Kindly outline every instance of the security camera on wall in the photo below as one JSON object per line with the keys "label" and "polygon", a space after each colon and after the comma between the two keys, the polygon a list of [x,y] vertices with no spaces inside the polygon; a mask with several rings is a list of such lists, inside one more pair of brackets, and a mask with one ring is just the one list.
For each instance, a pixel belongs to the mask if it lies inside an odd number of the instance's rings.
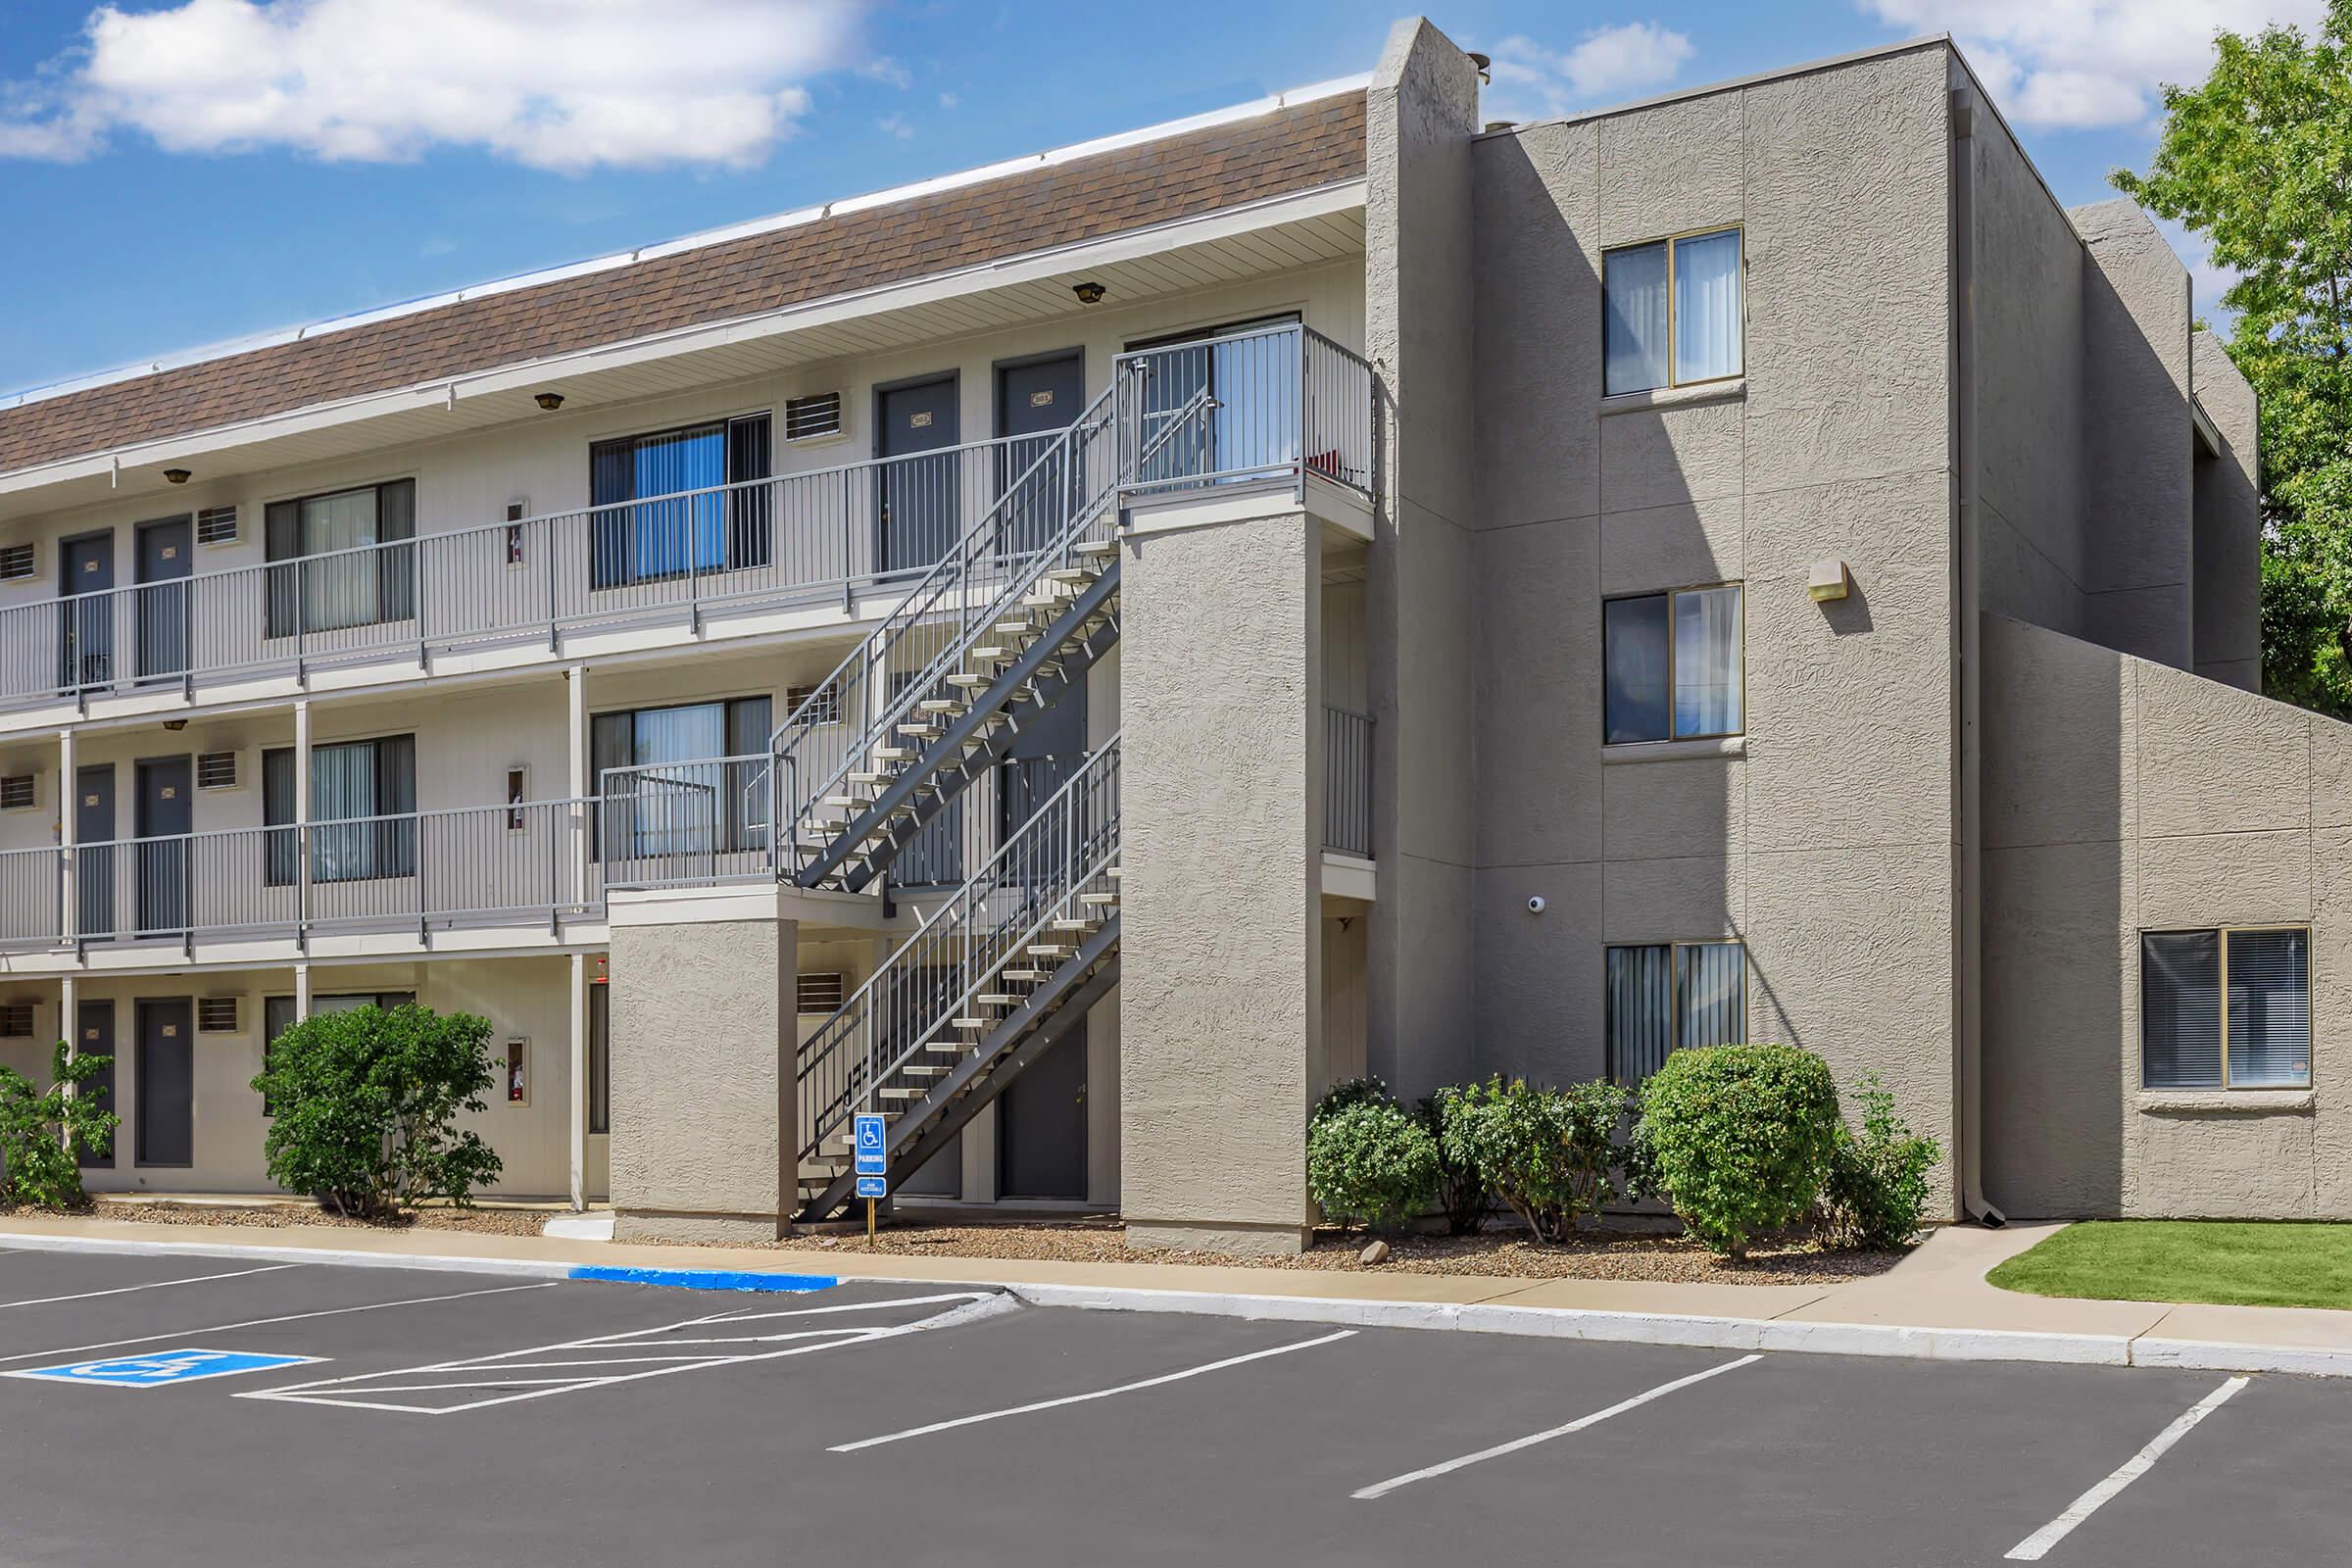
{"label": "security camera on wall", "polygon": [[1531,914],[1541,914],[1547,907],[1547,901],[1541,895],[1530,896],[1527,902],[1527,908]]}

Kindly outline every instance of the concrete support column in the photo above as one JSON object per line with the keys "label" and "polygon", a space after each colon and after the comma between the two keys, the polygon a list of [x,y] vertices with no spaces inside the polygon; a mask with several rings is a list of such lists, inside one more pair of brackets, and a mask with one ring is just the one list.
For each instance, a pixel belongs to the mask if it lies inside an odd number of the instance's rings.
{"label": "concrete support column", "polygon": [[1132,1244],[1267,1252],[1299,1250],[1312,1223],[1302,1171],[1306,1110],[1322,1085],[1320,880],[1323,793],[1320,687],[1320,525],[1297,511],[1236,516],[1222,502],[1194,509],[1168,505],[1139,519],[1122,574],[1121,704],[1152,721],[1127,728],[1121,765],[1120,1200]]}
{"label": "concrete support column", "polygon": [[295,1018],[297,1022],[307,1019],[313,1015],[313,984],[311,963],[299,960],[294,966],[295,998]]}
{"label": "concrete support column", "polygon": [[796,1103],[798,920],[781,912],[779,892],[765,887],[704,898],[623,897],[612,903],[609,968],[610,1186],[617,1238],[747,1243],[785,1235],[796,1203],[799,1126]]}
{"label": "concrete support column", "polygon": [[568,1162],[570,1205],[575,1212],[586,1208],[586,1184],[589,1101],[589,1039],[588,956],[574,953],[569,959],[569,1114]]}
{"label": "concrete support column", "polygon": [[72,728],[60,730],[60,769],[56,797],[59,814],[57,833],[62,852],[60,858],[61,886],[60,936],[68,944],[80,935],[76,878],[76,843],[78,789],[75,733]]}

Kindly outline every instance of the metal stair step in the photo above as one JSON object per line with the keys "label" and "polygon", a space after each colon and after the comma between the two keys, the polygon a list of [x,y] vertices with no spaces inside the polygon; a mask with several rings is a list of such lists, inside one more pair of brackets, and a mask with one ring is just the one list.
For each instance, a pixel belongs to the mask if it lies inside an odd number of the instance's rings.
{"label": "metal stair step", "polygon": [[1117,905],[1119,896],[1115,893],[1090,892],[1078,895],[1080,904],[1101,907]]}

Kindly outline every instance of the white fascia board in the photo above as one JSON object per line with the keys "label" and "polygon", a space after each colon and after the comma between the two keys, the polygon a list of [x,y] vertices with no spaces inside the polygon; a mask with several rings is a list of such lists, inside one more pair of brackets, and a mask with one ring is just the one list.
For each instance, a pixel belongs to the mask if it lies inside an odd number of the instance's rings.
{"label": "white fascia board", "polygon": [[104,476],[115,468],[143,466],[407,412],[451,407],[460,400],[510,392],[565,373],[616,368],[771,337],[1010,286],[1363,206],[1367,182],[1359,178],[1061,247],[989,262],[854,293],[834,295],[748,318],[699,324],[657,335],[368,394],[51,463],[0,475],[0,494],[17,494],[74,479]]}

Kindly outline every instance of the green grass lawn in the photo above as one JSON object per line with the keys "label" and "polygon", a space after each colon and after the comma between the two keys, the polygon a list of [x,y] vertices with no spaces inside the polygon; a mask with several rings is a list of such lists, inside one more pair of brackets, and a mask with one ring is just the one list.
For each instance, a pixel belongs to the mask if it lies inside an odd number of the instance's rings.
{"label": "green grass lawn", "polygon": [[2352,1224],[2280,1222],[2164,1221],[2097,1221],[2073,1224],[1991,1270],[1986,1278],[2000,1288],[2036,1295],[2146,1301],[2352,1308]]}

